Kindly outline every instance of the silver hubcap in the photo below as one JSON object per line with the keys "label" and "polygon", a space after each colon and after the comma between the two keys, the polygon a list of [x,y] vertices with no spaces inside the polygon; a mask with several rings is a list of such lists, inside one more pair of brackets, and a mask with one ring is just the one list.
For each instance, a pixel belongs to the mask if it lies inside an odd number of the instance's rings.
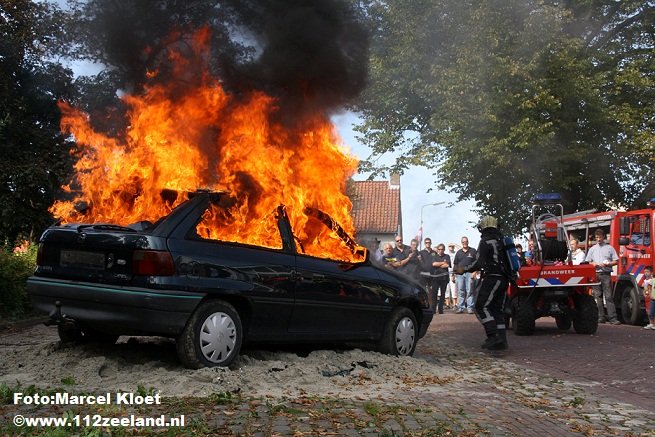
{"label": "silver hubcap", "polygon": [[233,320],[228,314],[221,312],[215,312],[205,319],[200,331],[200,348],[205,358],[210,362],[218,364],[226,360],[233,352],[237,339],[236,327]]}
{"label": "silver hubcap", "polygon": [[396,348],[400,355],[408,355],[411,351],[414,343],[415,337],[415,330],[414,325],[412,321],[409,317],[405,317],[401,319],[397,326],[395,338],[396,338]]}

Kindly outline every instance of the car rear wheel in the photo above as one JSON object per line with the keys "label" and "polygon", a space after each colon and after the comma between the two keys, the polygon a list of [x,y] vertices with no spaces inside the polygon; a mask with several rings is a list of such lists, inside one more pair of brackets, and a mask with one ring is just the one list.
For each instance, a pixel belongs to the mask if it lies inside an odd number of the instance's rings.
{"label": "car rear wheel", "polygon": [[405,307],[401,307],[394,310],[388,320],[378,347],[379,351],[383,353],[398,356],[410,356],[414,353],[418,339],[418,334],[416,318],[412,311]]}
{"label": "car rear wheel", "polygon": [[176,341],[178,357],[186,367],[197,369],[202,367],[229,366],[238,355],[243,339],[243,333],[241,320],[237,311],[227,302],[215,300],[205,302],[195,311],[182,332]]}

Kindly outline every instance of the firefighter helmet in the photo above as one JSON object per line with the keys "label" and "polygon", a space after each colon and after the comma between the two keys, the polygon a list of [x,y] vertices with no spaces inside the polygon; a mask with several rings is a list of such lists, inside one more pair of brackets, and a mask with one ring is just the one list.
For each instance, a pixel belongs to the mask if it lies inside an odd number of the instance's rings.
{"label": "firefighter helmet", "polygon": [[478,229],[481,231],[486,228],[497,228],[497,226],[498,222],[496,218],[492,216],[485,216],[483,217],[482,217],[478,225]]}

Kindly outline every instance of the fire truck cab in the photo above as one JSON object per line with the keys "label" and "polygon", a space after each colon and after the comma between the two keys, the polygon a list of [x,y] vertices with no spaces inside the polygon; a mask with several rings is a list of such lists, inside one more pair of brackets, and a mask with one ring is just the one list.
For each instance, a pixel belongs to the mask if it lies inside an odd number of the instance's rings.
{"label": "fire truck cab", "polygon": [[564,216],[564,221],[570,237],[575,237],[582,243],[582,247],[586,253],[593,242],[592,237],[595,230],[600,229],[604,230],[607,237],[607,242],[614,247],[619,257],[618,265],[614,267],[611,277],[614,290],[614,299],[619,318],[626,324],[637,325],[644,325],[647,319],[646,304],[642,291],[644,267],[649,266],[653,267],[655,246],[652,237],[652,230],[655,223],[655,198],[647,203],[648,209],[626,211],[612,210],[604,212],[586,211]]}

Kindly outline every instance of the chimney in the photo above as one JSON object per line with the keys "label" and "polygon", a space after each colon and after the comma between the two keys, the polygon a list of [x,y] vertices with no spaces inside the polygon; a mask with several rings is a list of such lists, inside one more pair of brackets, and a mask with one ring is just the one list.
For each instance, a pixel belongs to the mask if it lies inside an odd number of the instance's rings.
{"label": "chimney", "polygon": [[389,187],[389,189],[399,189],[400,187],[400,174],[394,172],[390,174]]}

